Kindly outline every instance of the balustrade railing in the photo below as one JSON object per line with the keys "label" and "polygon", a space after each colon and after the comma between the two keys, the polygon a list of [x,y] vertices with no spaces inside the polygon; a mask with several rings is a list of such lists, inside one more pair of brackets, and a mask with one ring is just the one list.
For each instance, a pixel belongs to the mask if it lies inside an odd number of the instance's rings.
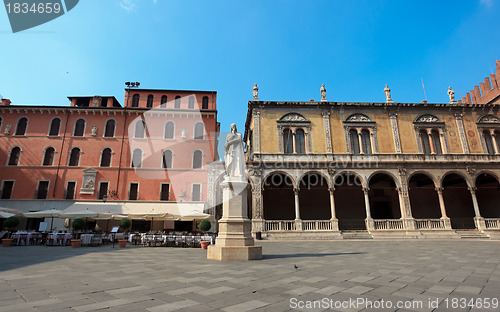
{"label": "balustrade railing", "polygon": [[402,220],[394,219],[395,220],[387,219],[385,220],[374,220],[374,226],[375,230],[403,230],[404,226]]}
{"label": "balustrade railing", "polygon": [[264,230],[267,231],[294,231],[295,229],[295,221],[291,220],[266,220],[264,226]]}
{"label": "balustrade railing", "polygon": [[[297,229],[296,224],[294,220],[266,220],[264,223],[264,231],[294,231]],[[330,220],[302,220],[302,231],[332,231],[332,224]]]}
{"label": "balustrade railing", "polygon": [[302,227],[303,231],[327,231],[332,230],[332,225],[331,221],[319,220],[304,220],[302,224]]}
{"label": "balustrade railing", "polygon": [[487,229],[500,229],[500,219],[496,218],[485,218],[485,224]]}
{"label": "balustrade railing", "polygon": [[445,224],[444,220],[440,219],[416,219],[415,221],[416,225],[416,229],[431,230],[445,229]]}

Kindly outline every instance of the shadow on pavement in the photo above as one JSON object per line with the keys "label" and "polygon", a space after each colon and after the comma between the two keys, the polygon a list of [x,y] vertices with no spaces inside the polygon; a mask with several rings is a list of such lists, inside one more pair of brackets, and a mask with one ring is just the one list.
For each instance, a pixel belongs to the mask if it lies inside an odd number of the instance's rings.
{"label": "shadow on pavement", "polygon": [[68,246],[60,247],[62,246],[30,246],[0,247],[0,272],[1,272],[42,263],[56,261],[86,254],[97,253],[120,252],[117,243],[113,249],[112,245],[108,245],[96,247],[88,247],[72,248]]}

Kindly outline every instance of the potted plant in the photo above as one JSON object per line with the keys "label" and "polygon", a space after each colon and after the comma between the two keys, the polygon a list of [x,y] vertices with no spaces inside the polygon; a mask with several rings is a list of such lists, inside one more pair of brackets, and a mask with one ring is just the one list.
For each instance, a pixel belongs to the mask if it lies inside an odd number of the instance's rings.
{"label": "potted plant", "polygon": [[[131,224],[131,220],[127,218],[122,218],[119,223],[119,227],[125,231],[130,228]],[[127,243],[127,239],[120,239],[118,240],[119,244],[120,249],[121,248],[125,248]]]}
{"label": "potted plant", "polygon": [[76,233],[84,229],[86,222],[81,218],[76,218],[78,219],[74,219],[71,223],[71,226],[73,229],[75,233],[75,238],[73,239],[71,239],[71,247],[73,248],[77,248],[79,247],[81,242],[80,238],[79,233]]}
{"label": "potted plant", "polygon": [[11,232],[18,226],[20,222],[19,218],[15,217],[16,216],[11,216],[5,220],[4,226],[9,230],[8,237],[4,239],[2,239],[2,246],[5,247],[10,247],[13,240],[11,237]]}
{"label": "potted plant", "polygon": [[207,241],[206,238],[206,232],[211,229],[211,225],[210,221],[206,220],[202,220],[199,224],[198,227],[200,230],[204,232],[204,237],[202,241],[200,243],[202,249],[207,249],[207,248],[210,243],[210,241]]}

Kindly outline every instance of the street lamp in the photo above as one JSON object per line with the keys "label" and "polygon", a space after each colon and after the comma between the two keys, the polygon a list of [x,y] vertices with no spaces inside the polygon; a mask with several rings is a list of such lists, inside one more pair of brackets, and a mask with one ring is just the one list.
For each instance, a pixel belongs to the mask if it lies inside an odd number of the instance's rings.
{"label": "street lamp", "polygon": [[108,198],[107,194],[104,194],[103,199],[103,201],[105,204]]}

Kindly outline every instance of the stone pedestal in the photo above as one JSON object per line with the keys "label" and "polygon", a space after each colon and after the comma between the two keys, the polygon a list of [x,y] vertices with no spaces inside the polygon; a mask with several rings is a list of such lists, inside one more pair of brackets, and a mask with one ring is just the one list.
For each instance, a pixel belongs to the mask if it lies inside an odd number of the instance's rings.
{"label": "stone pedestal", "polygon": [[253,238],[251,234],[251,222],[247,216],[247,188],[248,182],[238,178],[231,177],[231,179],[227,178],[220,184],[223,191],[223,215],[219,222],[219,233],[217,238],[215,244],[208,247],[207,258],[213,260],[231,261],[240,260],[254,260],[262,258],[262,246],[255,246]]}

